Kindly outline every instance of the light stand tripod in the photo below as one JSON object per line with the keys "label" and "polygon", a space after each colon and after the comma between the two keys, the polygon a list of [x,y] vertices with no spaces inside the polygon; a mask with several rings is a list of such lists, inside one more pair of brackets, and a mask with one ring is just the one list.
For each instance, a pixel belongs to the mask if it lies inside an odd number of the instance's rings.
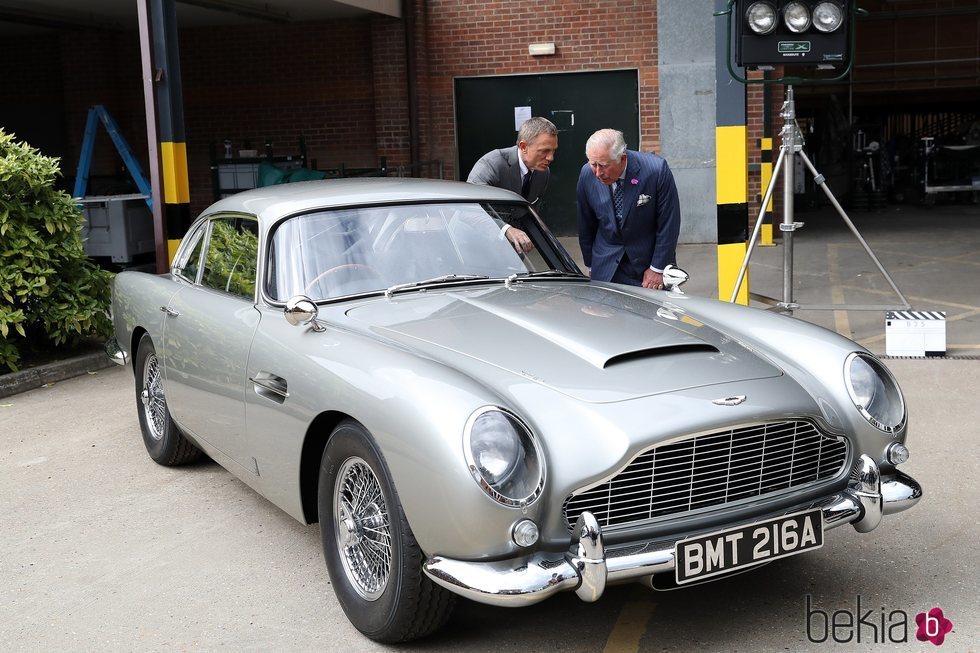
{"label": "light stand tripod", "polygon": [[[743,282],[763,221],[763,217],[774,192],[777,178],[782,167],[783,171],[783,220],[779,227],[783,234],[784,257],[783,272],[783,298],[781,302],[769,297],[752,294],[753,298],[772,305],[775,310],[790,311],[801,309],[834,310],[845,307],[855,310],[909,310],[911,306],[882,265],[825,183],[825,178],[816,169],[802,148],[803,139],[796,121],[795,104],[792,85],[786,85],[786,98],[781,113],[784,123],[781,133],[780,152],[774,165],[771,178],[763,198],[761,210],[756,222],[730,301],[734,303]],[[814,178],[814,182],[819,186],[902,302],[901,306],[875,305],[820,304],[801,305],[793,300],[793,278],[794,232],[804,224],[794,220],[795,156],[800,156]]]}

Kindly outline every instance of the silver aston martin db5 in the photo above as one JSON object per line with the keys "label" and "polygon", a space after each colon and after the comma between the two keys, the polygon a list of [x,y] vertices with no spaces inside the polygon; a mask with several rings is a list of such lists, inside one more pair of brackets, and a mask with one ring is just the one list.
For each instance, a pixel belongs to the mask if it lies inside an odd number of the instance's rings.
{"label": "silver aston martin db5", "polygon": [[[448,620],[456,595],[498,606],[525,606],[567,590],[595,602],[608,584],[639,582],[656,589],[695,584],[821,547],[829,530],[847,523],[862,533],[919,501],[921,487],[897,467],[908,459],[906,404],[892,374],[874,355],[845,337],[787,316],[683,294],[684,271],[669,268],[664,291],[590,281],[526,202],[508,191],[456,182],[395,179],[360,179],[306,182],[247,191],[219,201],[201,214],[183,239],[168,275],[123,272],[115,278],[112,305],[115,335],[106,345],[111,357],[134,370],[137,414],[148,454],[161,465],[179,465],[206,454],[302,523],[319,522],[325,560],[339,602],[356,629],[379,642],[403,641],[431,633]],[[534,249],[515,251],[508,231],[524,230]]]}

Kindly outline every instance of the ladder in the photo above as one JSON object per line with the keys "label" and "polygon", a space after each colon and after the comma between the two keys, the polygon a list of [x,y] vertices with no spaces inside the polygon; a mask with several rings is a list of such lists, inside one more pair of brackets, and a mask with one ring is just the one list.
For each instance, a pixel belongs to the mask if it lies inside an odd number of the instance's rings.
{"label": "ladder", "polygon": [[77,198],[84,198],[87,188],[98,123],[101,120],[148,207],[152,208],[152,193],[150,185],[147,180],[127,141],[120,131],[113,117],[103,105],[94,105],[89,108],[76,178],[73,196]]}

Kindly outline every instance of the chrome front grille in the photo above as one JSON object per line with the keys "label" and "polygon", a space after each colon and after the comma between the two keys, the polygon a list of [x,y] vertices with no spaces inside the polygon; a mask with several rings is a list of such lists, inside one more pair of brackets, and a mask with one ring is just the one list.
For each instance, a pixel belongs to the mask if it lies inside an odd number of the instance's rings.
{"label": "chrome front grille", "polygon": [[848,442],[821,434],[809,421],[785,421],[747,426],[703,435],[652,448],[642,453],[612,479],[586,491],[567,497],[563,510],[566,524],[571,525],[583,511],[591,511],[602,527],[621,527],[659,518],[720,506],[741,500],[772,495],[834,478],[841,473],[848,460]]}

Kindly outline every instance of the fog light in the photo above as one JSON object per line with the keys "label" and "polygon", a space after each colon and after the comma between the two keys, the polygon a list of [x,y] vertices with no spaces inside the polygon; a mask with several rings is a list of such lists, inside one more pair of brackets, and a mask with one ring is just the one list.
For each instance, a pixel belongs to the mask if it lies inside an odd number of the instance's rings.
{"label": "fog light", "polygon": [[893,442],[888,447],[886,451],[886,458],[891,464],[896,465],[904,463],[909,459],[910,453],[908,448],[903,443]]}
{"label": "fog light", "polygon": [[539,529],[535,522],[528,519],[524,519],[514,524],[512,536],[514,541],[518,546],[525,547],[529,547],[533,545],[538,541],[539,535]]}

